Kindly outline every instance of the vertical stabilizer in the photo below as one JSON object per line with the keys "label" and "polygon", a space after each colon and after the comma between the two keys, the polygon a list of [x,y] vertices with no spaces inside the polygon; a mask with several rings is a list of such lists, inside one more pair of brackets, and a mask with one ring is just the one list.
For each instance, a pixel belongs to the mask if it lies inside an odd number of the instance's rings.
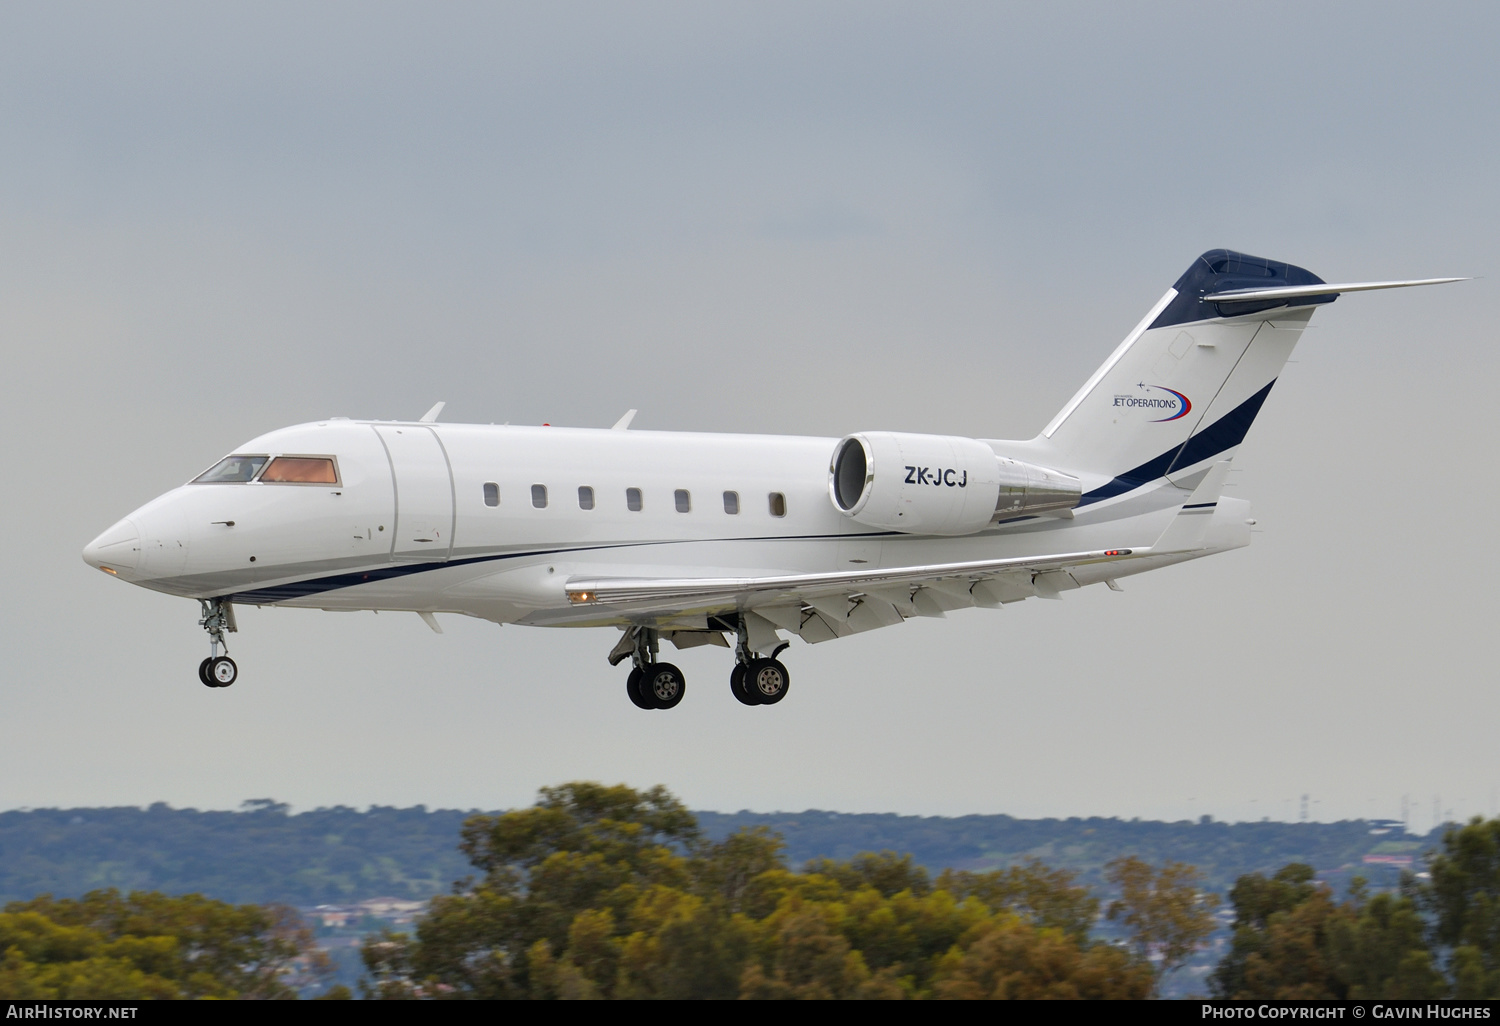
{"label": "vertical stabilizer", "polygon": [[1059,466],[1109,478],[1085,494],[1082,505],[1108,498],[1165,476],[1178,482],[1234,455],[1317,305],[1335,300],[1334,294],[1295,295],[1257,300],[1215,301],[1224,292],[1323,285],[1323,281],[1303,268],[1219,249],[1200,256],[1045,429],[1037,444],[1053,453]]}

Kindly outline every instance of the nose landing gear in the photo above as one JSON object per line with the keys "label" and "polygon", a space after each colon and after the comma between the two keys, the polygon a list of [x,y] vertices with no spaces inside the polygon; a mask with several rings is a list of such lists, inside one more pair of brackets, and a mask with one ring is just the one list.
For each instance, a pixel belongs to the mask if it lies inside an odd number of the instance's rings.
{"label": "nose landing gear", "polygon": [[[199,664],[198,674],[200,682],[211,688],[229,687],[237,680],[238,672],[236,663],[227,655],[227,643],[224,637],[225,632],[238,632],[232,605],[220,599],[200,600],[203,616],[199,623],[210,636],[210,655]],[[226,654],[220,655],[219,650],[222,645]]]}

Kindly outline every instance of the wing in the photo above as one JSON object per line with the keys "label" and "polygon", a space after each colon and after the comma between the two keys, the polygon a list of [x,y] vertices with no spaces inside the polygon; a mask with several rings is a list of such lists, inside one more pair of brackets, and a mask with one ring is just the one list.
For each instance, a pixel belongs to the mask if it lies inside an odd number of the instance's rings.
{"label": "wing", "polygon": [[1079,586],[1069,570],[1154,554],[1151,550],[1112,549],[875,570],[736,578],[572,578],[565,584],[569,600],[576,605],[659,611],[752,612],[770,622],[759,631],[767,641],[774,625],[794,632],[813,643],[899,622],[910,616],[943,616],[946,610],[978,605],[993,606],[1034,596],[1056,598],[1059,592]]}
{"label": "wing", "polygon": [[[792,631],[811,643],[898,623],[912,616],[944,616],[947,610],[977,606],[993,607],[1034,596],[1053,599],[1083,583],[1075,575],[1083,569],[1085,581],[1110,580],[1106,565],[1181,554],[1201,550],[1211,513],[1230,464],[1226,460],[1213,466],[1152,547],[1118,548],[870,570],[728,578],[569,578],[564,587],[573,605],[609,608],[625,613],[695,613],[706,617],[733,612],[745,613],[756,650],[774,648],[776,626]],[[704,643],[700,638],[672,638],[680,644]]]}

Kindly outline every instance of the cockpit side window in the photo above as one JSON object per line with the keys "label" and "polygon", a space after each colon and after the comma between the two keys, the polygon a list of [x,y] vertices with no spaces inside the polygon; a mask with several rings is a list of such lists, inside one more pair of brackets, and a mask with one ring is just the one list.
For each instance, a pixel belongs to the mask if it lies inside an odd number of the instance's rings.
{"label": "cockpit side window", "polygon": [[192,483],[241,483],[251,481],[259,470],[267,463],[270,457],[263,455],[230,455],[195,479]]}
{"label": "cockpit side window", "polygon": [[266,468],[259,479],[262,483],[297,483],[338,484],[339,480],[334,460],[330,457],[288,456],[277,456]]}

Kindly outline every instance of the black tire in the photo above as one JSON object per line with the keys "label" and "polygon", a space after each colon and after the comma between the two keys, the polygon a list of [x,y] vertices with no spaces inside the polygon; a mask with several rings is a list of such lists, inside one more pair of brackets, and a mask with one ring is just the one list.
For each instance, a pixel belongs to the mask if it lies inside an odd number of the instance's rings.
{"label": "black tire", "polygon": [[207,657],[199,664],[198,671],[198,676],[200,683],[213,689],[219,686],[209,677],[208,672],[212,657]]}
{"label": "black tire", "polygon": [[658,709],[671,709],[680,703],[685,692],[685,679],[679,668],[672,664],[664,663],[656,663],[645,668],[642,680],[641,690],[646,700],[652,703],[652,707]]}
{"label": "black tire", "polygon": [[633,704],[640,709],[651,709],[655,707],[646,698],[642,692],[641,685],[643,675],[641,670],[633,667],[627,679],[627,694]]}
{"label": "black tire", "polygon": [[746,664],[737,662],[731,673],[730,682],[731,692],[738,701],[745,705],[752,706],[760,704],[759,700],[745,688]]}
{"label": "black tire", "polygon": [[211,660],[206,669],[206,676],[212,680],[215,687],[230,687],[237,679],[237,666],[233,660],[225,655]]}
{"label": "black tire", "polygon": [[745,680],[745,690],[757,700],[757,704],[773,705],[784,699],[789,687],[789,675],[785,666],[778,660],[766,658],[751,660],[746,669]]}

